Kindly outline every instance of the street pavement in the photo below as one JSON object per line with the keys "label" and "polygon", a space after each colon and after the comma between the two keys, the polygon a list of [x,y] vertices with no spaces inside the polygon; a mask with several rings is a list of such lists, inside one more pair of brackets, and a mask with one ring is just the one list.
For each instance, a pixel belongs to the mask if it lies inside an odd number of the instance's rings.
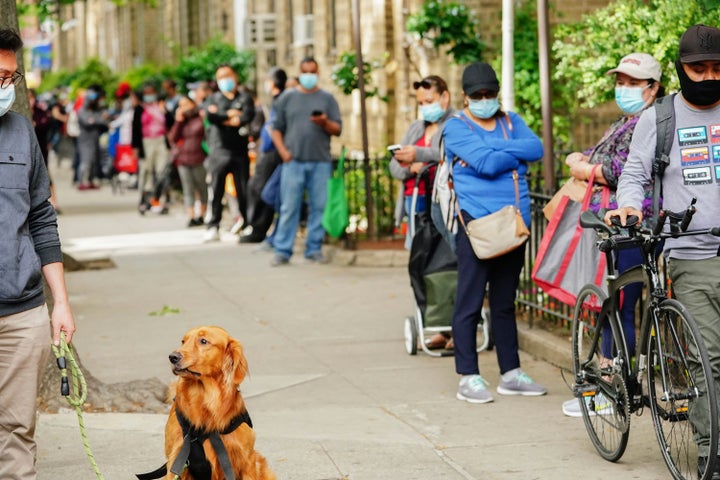
{"label": "street pavement", "polygon": [[[649,414],[633,418],[629,447],[619,463],[605,462],[589,442],[581,419],[563,417],[559,406],[571,396],[559,365],[569,357],[569,341],[522,327],[522,368],[550,391],[544,397],[509,397],[495,394],[495,402],[476,406],[456,399],[457,378],[452,357],[409,356],[404,348],[403,321],[415,308],[401,252],[368,254],[374,261],[348,266],[342,251],[330,265],[305,264],[299,249],[288,266],[270,267],[270,254],[255,252],[255,245],[240,245],[224,224],[221,242],[202,244],[203,229],[187,229],[183,208],[175,204],[168,215],[138,215],[136,191],[113,194],[108,185],[97,191],[78,192],[70,187],[69,164],[51,165],[62,213],[58,220],[65,251],[78,260],[110,260],[114,267],[68,272],[66,276],[78,328],[74,343],[88,372],[106,384],[156,378],[168,384],[173,380],[167,357],[188,329],[202,325],[220,325],[243,343],[251,373],[241,387],[257,434],[257,450],[265,456],[280,479],[296,480],[525,479],[651,479],[670,478],[658,452]],[[94,457],[105,479],[129,479],[162,465],[165,414],[85,413],[84,420]],[[54,414],[40,413],[37,431],[39,480],[96,478],[85,455],[74,410]],[[480,353],[480,369],[494,392],[498,379],[495,352]]]}

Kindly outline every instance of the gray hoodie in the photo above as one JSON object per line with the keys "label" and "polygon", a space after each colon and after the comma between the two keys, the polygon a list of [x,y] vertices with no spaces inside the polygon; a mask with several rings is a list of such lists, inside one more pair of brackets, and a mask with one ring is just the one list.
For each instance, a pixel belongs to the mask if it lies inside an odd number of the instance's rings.
{"label": "gray hoodie", "polygon": [[0,118],[0,206],[0,293],[0,317],[29,310],[45,303],[41,266],[62,261],[56,214],[50,202],[49,178],[32,125],[25,117],[13,112],[9,112]]}

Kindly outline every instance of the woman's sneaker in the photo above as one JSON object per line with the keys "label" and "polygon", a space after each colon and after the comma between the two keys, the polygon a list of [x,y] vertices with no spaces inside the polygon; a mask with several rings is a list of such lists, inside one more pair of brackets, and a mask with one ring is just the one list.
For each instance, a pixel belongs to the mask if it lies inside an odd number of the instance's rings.
{"label": "woman's sneaker", "polygon": [[525,373],[521,371],[519,371],[511,380],[506,381],[501,378],[500,382],[497,388],[497,392],[503,395],[540,396],[547,393],[547,389],[544,387],[536,383]]}
{"label": "woman's sneaker", "polygon": [[488,383],[479,375],[466,375],[461,377],[456,397],[460,400],[464,400],[471,403],[485,403],[492,402],[493,398],[487,387]]}
{"label": "woman's sneaker", "polygon": [[599,392],[594,396],[587,396],[582,399],[574,398],[563,402],[562,409],[564,415],[575,418],[582,417],[581,401],[585,402],[588,408],[588,412],[589,416],[595,416],[596,414],[605,415],[611,415],[615,412],[612,404],[603,393]]}

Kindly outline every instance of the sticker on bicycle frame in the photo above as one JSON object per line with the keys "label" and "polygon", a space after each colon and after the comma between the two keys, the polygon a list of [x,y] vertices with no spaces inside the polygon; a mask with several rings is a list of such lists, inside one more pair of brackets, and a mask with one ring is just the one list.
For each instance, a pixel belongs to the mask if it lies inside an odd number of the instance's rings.
{"label": "sticker on bicycle frame", "polygon": [[707,146],[701,146],[703,147],[681,148],[681,161],[683,167],[688,166],[695,165],[710,164],[710,159],[709,150]]}
{"label": "sticker on bicycle frame", "polygon": [[713,163],[720,163],[720,145],[716,145],[712,146],[712,153]]}
{"label": "sticker on bicycle frame", "polygon": [[716,183],[720,184],[720,165],[715,165],[715,175]]}
{"label": "sticker on bicycle frame", "polygon": [[710,127],[711,143],[716,144],[716,143],[720,143],[720,125],[710,125]]}
{"label": "sticker on bicycle frame", "polygon": [[708,165],[703,167],[691,168],[684,168],[683,171],[684,185],[694,185],[711,184],[713,181],[711,168]]}
{"label": "sticker on bicycle frame", "polygon": [[705,144],[708,140],[706,128],[705,126],[701,126],[697,127],[692,127],[677,129],[679,145],[682,146],[688,146],[692,145]]}

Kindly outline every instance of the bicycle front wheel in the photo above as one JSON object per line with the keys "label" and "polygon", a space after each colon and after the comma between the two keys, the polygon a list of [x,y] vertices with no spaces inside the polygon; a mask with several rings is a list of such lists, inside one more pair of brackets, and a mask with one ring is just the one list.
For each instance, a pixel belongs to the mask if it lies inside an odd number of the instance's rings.
{"label": "bicycle front wheel", "polygon": [[[682,304],[673,299],[663,300],[658,308],[656,321],[651,324],[652,331],[648,337],[648,391],[650,407],[656,434],[664,459],[674,479],[681,480],[708,480],[712,478],[713,466],[717,451],[718,433],[718,414],[714,381],[707,351],[696,323]],[[707,463],[702,462],[698,468],[698,456],[710,458]]]}
{"label": "bicycle front wheel", "polygon": [[[585,285],[578,296],[574,311],[572,329],[572,351],[575,380],[573,389],[580,405],[587,432],[598,453],[608,461],[617,461],[623,454],[627,445],[629,434],[629,400],[625,380],[625,375],[628,359],[622,333],[617,319],[600,313],[602,304],[607,296],[595,285]],[[609,324],[610,328],[602,328]]]}

